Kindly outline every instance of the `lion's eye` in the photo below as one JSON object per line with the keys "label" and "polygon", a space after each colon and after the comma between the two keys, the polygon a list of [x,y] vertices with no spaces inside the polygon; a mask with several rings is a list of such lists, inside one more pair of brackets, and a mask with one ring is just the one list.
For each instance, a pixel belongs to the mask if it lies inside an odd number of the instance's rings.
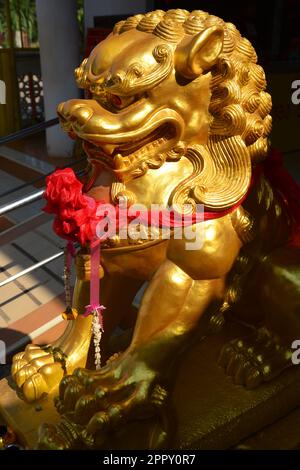
{"label": "lion's eye", "polygon": [[122,109],[124,108],[133,102],[135,98],[133,96],[129,97],[121,97],[117,95],[109,93],[107,93],[107,99],[110,104],[111,105],[116,109]]}
{"label": "lion's eye", "polygon": [[118,108],[121,108],[122,106],[122,98],[118,96],[113,94],[109,94],[109,102],[114,106]]}

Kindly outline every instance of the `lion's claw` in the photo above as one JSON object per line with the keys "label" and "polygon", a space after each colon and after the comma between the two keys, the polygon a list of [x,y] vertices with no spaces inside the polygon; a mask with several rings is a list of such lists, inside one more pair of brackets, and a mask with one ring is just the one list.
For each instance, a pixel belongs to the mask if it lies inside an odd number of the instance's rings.
{"label": "lion's claw", "polygon": [[[66,448],[90,447],[100,446],[105,442],[107,432],[112,432],[122,424],[132,420],[155,415],[164,404],[167,397],[167,391],[157,383],[156,373],[149,369],[143,364],[139,367],[133,367],[134,362],[120,358],[112,362],[101,370],[96,372],[77,368],[73,376],[65,376],[60,385],[59,397],[56,401],[56,405],[60,413],[64,413],[62,420],[57,426],[57,444],[61,446],[62,433],[61,429],[68,429],[68,438],[66,442]],[[54,430],[49,428],[50,447],[53,448]],[[42,437],[42,444],[45,448],[47,430],[43,429]]]}
{"label": "lion's claw", "polygon": [[243,385],[248,389],[252,389],[269,380],[277,375],[287,366],[289,359],[289,352],[284,346],[280,346],[268,333],[265,329],[261,329],[248,338],[238,339],[233,340],[223,346],[219,358],[219,363],[224,369],[226,373],[232,377],[234,384]]}
{"label": "lion's claw", "polygon": [[153,391],[151,395],[151,400],[152,404],[159,408],[164,405],[168,395],[168,392],[162,387],[158,384],[156,384]]}

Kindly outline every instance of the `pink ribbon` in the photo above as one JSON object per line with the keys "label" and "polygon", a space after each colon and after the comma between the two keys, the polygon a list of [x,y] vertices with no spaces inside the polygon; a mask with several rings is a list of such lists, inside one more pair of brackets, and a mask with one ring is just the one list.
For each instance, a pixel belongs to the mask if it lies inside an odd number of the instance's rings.
{"label": "pink ribbon", "polygon": [[71,266],[72,258],[74,258],[76,254],[76,251],[74,245],[72,241],[68,241],[67,244],[66,249],[67,247],[66,265],[66,266],[69,272],[71,270]]}
{"label": "pink ribbon", "polygon": [[96,312],[98,313],[99,321],[103,331],[103,318],[102,311],[106,308],[100,304],[99,274],[100,258],[100,240],[96,238],[90,243],[91,257],[91,263],[90,286],[90,304],[86,306],[86,309],[84,315],[85,317],[93,314]]}
{"label": "pink ribbon", "polygon": [[75,250],[74,243],[72,241],[68,241],[67,244],[67,249],[71,256],[71,257],[75,257],[76,253],[76,248]]}
{"label": "pink ribbon", "polygon": [[98,313],[99,321],[102,329],[103,331],[103,319],[102,310],[103,310],[107,309],[102,305],[98,304],[90,304],[85,307],[85,313],[82,315],[85,317],[92,315],[96,312]]}

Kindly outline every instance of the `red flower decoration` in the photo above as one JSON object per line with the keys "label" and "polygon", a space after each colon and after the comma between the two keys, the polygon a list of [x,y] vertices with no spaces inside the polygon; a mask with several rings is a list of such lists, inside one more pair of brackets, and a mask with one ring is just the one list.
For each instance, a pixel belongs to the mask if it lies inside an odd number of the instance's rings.
{"label": "red flower decoration", "polygon": [[[48,201],[43,211],[56,215],[53,225],[53,229],[57,235],[70,241],[76,241],[83,245],[93,240],[96,236],[96,229],[97,225],[105,216],[105,201],[96,201],[92,198],[83,194],[82,190],[83,186],[71,168],[65,169],[58,169],[52,174],[46,178],[46,189],[44,193],[44,198]],[[222,212],[204,212],[203,216],[203,220],[210,220],[219,217],[221,217],[230,212],[241,204],[243,199],[234,206]],[[139,215],[141,216],[145,224],[149,224],[149,212],[139,214],[139,210],[136,215],[129,216],[127,212],[126,218],[129,222]],[[115,209],[117,229],[120,223],[118,205]],[[194,213],[188,221],[188,225],[195,223]],[[176,227],[176,219],[171,217],[170,226]],[[163,215],[160,215],[159,226],[164,226]],[[103,215],[97,215],[97,210],[101,204],[103,211],[98,211]],[[105,238],[109,235],[109,231],[106,231]],[[182,224],[180,218],[180,225]]]}
{"label": "red flower decoration", "polygon": [[102,201],[96,202],[94,199],[87,196],[82,193],[82,184],[77,178],[74,172],[71,168],[57,170],[46,179],[46,189],[44,195],[47,203],[43,210],[48,213],[56,214],[53,224],[53,229],[58,236],[71,241],[77,241],[82,245],[84,245],[95,237],[97,224],[100,219],[96,214],[98,205],[103,203]]}
{"label": "red flower decoration", "polygon": [[50,213],[57,213],[58,210],[71,208],[72,209],[76,209],[85,205],[84,197],[82,193],[82,183],[77,178],[74,172],[70,167],[65,169],[57,169],[56,171],[46,178],[46,190],[44,196],[47,201],[47,204],[43,211]]}

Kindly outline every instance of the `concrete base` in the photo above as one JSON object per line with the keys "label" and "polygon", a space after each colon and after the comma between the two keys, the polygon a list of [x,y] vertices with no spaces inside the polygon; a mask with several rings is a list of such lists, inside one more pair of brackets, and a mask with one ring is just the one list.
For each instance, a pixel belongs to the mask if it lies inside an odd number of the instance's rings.
{"label": "concrete base", "polygon": [[261,431],[251,436],[239,444],[235,449],[242,450],[300,450],[300,408],[297,408],[271,425],[265,428]]}
{"label": "concrete base", "polygon": [[[209,338],[198,344],[186,354],[179,370],[172,398],[177,419],[178,434],[172,446],[173,448],[192,449],[227,449],[235,446],[247,437],[259,431],[285,416],[292,410],[300,405],[300,367],[292,366],[271,382],[264,384],[254,390],[247,390],[242,386],[233,384],[230,377],[226,376],[222,368],[217,365],[217,359],[221,348],[225,342],[231,339],[245,335],[246,331],[236,324],[228,324],[220,334]],[[263,448],[262,440],[260,444]]]}
{"label": "concrete base", "polygon": [[[200,341],[184,354],[178,372],[171,399],[171,413],[177,424],[177,435],[172,437],[169,446],[173,449],[228,449],[236,446],[253,434],[257,434],[257,441],[252,436],[242,444],[247,448],[272,448],[272,428],[276,436],[284,424],[270,426],[267,434],[259,432],[281,418],[283,423],[287,420],[287,416],[294,416],[288,420],[296,421],[300,411],[288,414],[300,404],[300,367],[293,366],[271,382],[251,391],[246,390],[241,386],[236,386],[217,364],[218,353],[225,342],[236,337],[245,335],[248,331],[233,322],[224,327],[223,332]],[[28,405],[21,401],[5,380],[0,381],[0,411],[5,421],[17,432],[20,442],[28,448],[32,449],[36,447],[38,427],[42,422],[55,423],[60,419],[53,405],[53,396],[49,396],[38,404]],[[114,436],[110,436],[108,449],[139,449],[155,447],[161,426],[157,419],[133,422],[119,430]],[[293,430],[293,442],[300,443],[300,431]],[[291,448],[281,441],[280,448]],[[265,443],[263,435],[267,435]],[[172,434],[174,429],[172,424]]]}

